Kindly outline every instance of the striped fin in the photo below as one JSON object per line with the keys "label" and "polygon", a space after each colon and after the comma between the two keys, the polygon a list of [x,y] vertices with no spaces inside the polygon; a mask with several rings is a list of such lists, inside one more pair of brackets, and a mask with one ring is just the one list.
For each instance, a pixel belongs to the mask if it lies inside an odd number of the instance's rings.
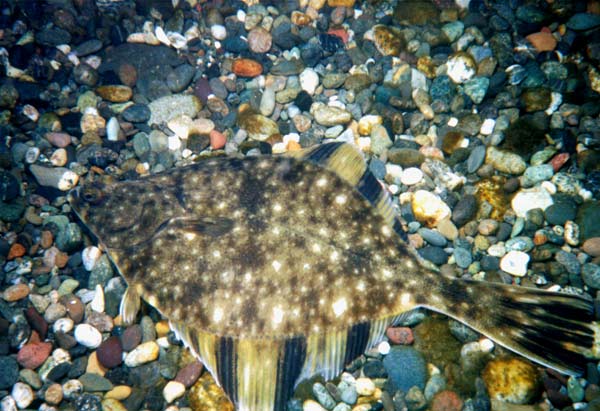
{"label": "striped fin", "polygon": [[389,195],[375,177],[369,170],[361,152],[351,144],[340,142],[332,142],[301,150],[289,152],[286,156],[302,159],[319,165],[335,173],[350,184],[356,187],[363,197],[370,202],[389,225],[406,241],[406,234],[399,220]]}
{"label": "striped fin", "polygon": [[134,286],[130,285],[126,290],[121,300],[120,307],[120,314],[122,321],[124,325],[130,325],[134,323],[137,315],[141,307],[141,300],[139,295],[137,291]]}

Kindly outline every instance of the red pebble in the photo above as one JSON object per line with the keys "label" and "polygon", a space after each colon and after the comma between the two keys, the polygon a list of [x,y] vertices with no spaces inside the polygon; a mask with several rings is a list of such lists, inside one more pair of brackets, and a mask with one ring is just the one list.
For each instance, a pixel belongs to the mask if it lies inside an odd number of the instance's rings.
{"label": "red pebble", "polygon": [[413,343],[414,339],[413,333],[411,329],[407,327],[389,327],[386,332],[386,334],[391,343],[405,345],[409,345]]}
{"label": "red pebble", "polygon": [[52,344],[48,342],[38,342],[34,343],[28,343],[23,346],[19,351],[17,355],[17,362],[24,368],[33,369],[37,368],[43,364],[50,354],[52,350]]}
{"label": "red pebble", "polygon": [[96,351],[97,357],[99,362],[105,367],[110,369],[116,367],[122,363],[122,355],[123,351],[121,341],[119,337],[115,336],[111,336],[102,342]]}
{"label": "red pebble", "polygon": [[209,134],[210,141],[210,145],[213,150],[222,149],[225,145],[227,140],[225,135],[222,133],[218,131],[213,129]]}
{"label": "red pebble", "polygon": [[431,406],[431,411],[461,411],[463,406],[463,402],[460,398],[457,393],[448,390],[444,390],[436,394],[433,399]]}
{"label": "red pebble", "polygon": [[342,39],[342,40],[345,45],[348,41],[349,37],[348,32],[344,29],[331,29],[326,33],[333,35],[334,35]]}
{"label": "red pebble", "polygon": [[34,307],[29,307],[25,312],[25,316],[28,322],[32,329],[36,331],[41,339],[45,339],[48,329],[48,325],[44,318],[40,315]]}
{"label": "red pebble", "polygon": [[175,377],[175,381],[180,382],[187,388],[191,387],[197,380],[201,374],[203,369],[203,364],[199,362],[195,362],[186,366],[180,370]]}
{"label": "red pebble", "polygon": [[552,165],[554,172],[558,172],[563,165],[568,161],[570,157],[569,154],[565,152],[566,153],[560,153],[555,156],[551,159],[550,164]]}

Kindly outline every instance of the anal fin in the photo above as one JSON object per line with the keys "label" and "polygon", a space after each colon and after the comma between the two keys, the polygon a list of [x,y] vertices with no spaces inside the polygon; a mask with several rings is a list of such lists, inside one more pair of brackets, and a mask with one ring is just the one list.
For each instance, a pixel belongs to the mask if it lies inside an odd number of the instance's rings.
{"label": "anal fin", "polygon": [[130,325],[134,323],[141,306],[141,300],[139,295],[137,291],[134,286],[130,285],[126,290],[121,300],[120,307],[120,314],[124,325]]}

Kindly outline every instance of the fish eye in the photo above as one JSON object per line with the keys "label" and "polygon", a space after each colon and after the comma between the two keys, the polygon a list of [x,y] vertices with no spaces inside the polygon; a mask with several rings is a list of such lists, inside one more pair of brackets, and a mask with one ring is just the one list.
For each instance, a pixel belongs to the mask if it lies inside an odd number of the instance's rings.
{"label": "fish eye", "polygon": [[102,193],[99,189],[92,187],[83,190],[82,194],[81,192],[81,197],[85,202],[93,204],[97,204],[102,198]]}

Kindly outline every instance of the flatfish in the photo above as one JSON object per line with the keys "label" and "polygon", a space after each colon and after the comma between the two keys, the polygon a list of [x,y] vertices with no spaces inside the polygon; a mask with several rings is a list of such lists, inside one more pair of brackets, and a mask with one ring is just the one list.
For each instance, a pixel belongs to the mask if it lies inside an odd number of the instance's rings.
{"label": "flatfish", "polygon": [[120,310],[126,322],[134,321],[141,298],[168,317],[173,330],[209,370],[239,410],[258,411],[283,410],[298,382],[319,373],[328,379],[335,377],[348,363],[382,340],[386,329],[405,312],[420,307],[443,313],[472,327],[495,342],[538,363],[572,375],[581,374],[588,358],[598,356],[598,326],[593,320],[593,301],[584,297],[515,286],[448,278],[426,265],[406,242],[401,224],[385,191],[367,168],[361,154],[351,145],[331,142],[288,156],[262,156],[239,158],[215,158],[132,181],[106,183],[91,182],[73,191],[70,198],[73,210],[96,237],[129,285]]}

